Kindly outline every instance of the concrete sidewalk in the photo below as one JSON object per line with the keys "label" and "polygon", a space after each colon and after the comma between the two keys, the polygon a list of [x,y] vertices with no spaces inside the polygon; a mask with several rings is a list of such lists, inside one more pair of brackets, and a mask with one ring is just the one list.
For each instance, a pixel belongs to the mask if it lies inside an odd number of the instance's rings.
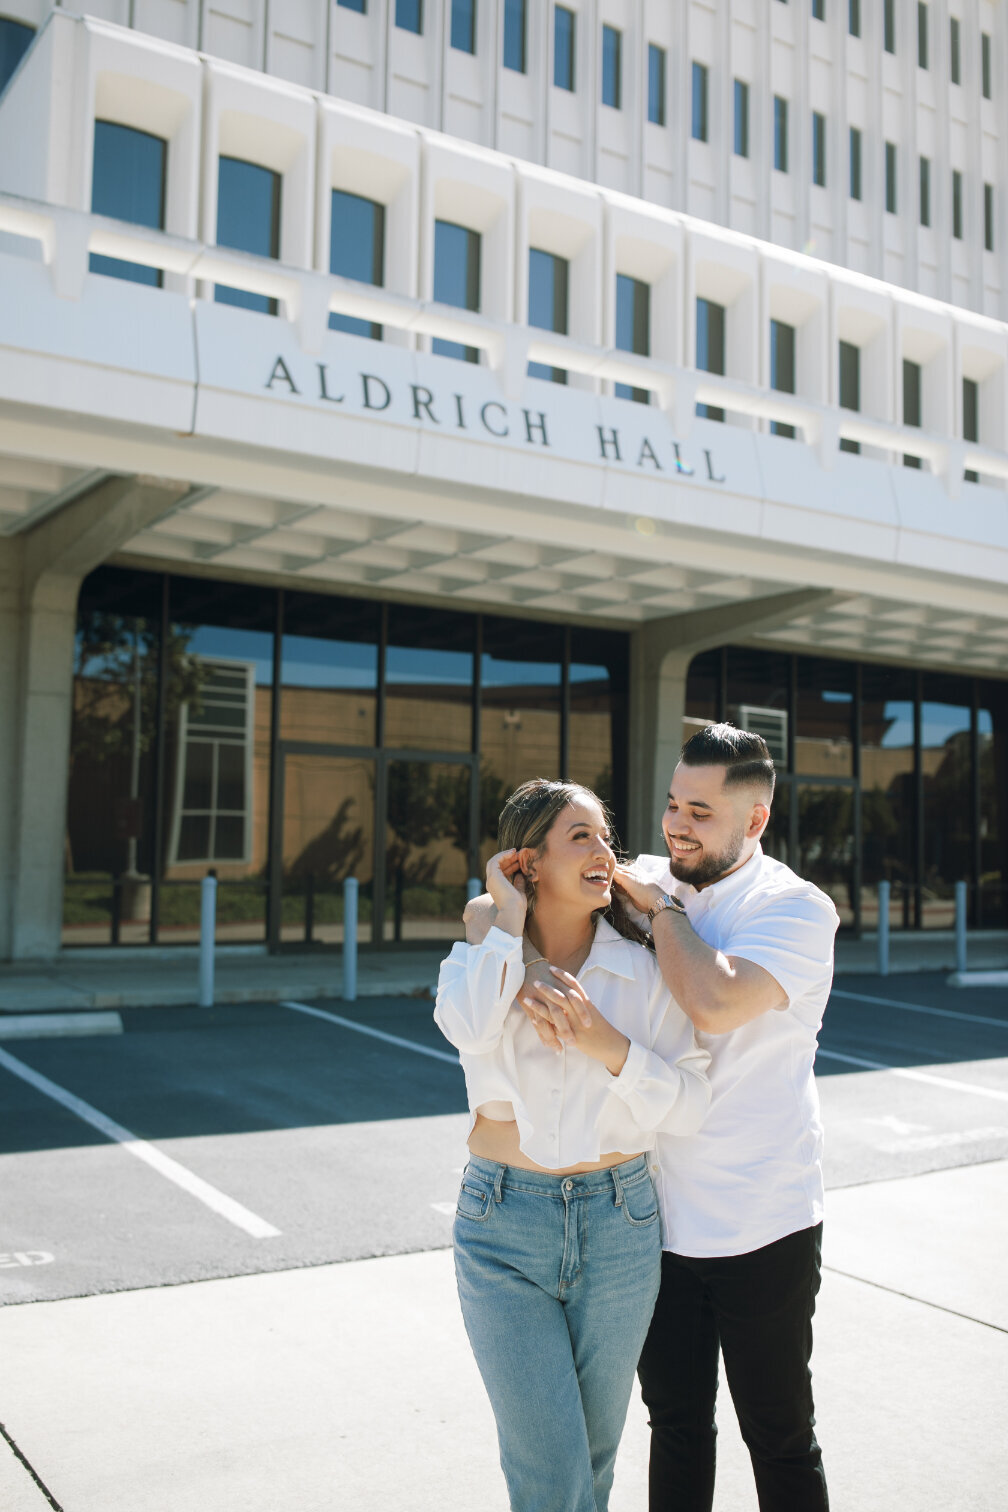
{"label": "concrete sidewalk", "polygon": [[[198,960],[194,947],[66,951],[53,963],[12,963],[0,965],[0,1015],[190,1004],[197,998]],[[340,954],[270,955],[258,947],[228,947],[218,950],[216,970],[216,1001],[224,1003],[339,997],[342,992],[342,960]],[[358,992],[360,996],[420,994],[433,991],[444,947],[359,953]],[[892,973],[955,968],[955,942],[952,933],[892,934],[890,952]],[[970,936],[968,962],[970,970],[1008,968],[1008,932],[986,932]],[[877,970],[876,940],[871,936],[858,940],[839,938],[836,949],[836,973],[872,973]]]}
{"label": "concrete sidewalk", "polygon": [[[0,1421],[63,1512],[473,1512],[506,1512],[491,1415],[462,1329],[448,1250],[0,1310]],[[835,1508],[858,1512],[1002,1512],[1008,1464],[1008,1296],[1002,1259],[1008,1247],[1008,1161],[834,1191],[828,1195],[824,1282],[816,1317],[815,1380],[819,1428]],[[756,1512],[751,1474],[728,1399],[722,1392],[717,1512]],[[611,1512],[645,1512],[647,1432],[641,1402],[635,1396],[619,1461]],[[0,1439],[0,1503],[6,1512],[46,1512],[53,1505]]]}

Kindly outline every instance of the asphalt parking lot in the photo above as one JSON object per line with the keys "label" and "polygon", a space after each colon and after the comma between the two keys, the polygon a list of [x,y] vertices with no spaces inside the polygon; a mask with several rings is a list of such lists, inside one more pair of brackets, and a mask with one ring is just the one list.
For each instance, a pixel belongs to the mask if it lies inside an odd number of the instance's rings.
{"label": "asphalt parking lot", "polygon": [[[126,1010],[120,1035],[10,1042],[0,1053],[0,1303],[56,1299],[447,1247],[467,1124],[463,1075],[433,1022],[429,1000],[373,997],[359,1002]],[[951,989],[944,974],[838,978],[825,1021],[817,1067],[827,1135],[827,1186],[841,1188],[1008,1157],[1008,993],[998,988]]]}

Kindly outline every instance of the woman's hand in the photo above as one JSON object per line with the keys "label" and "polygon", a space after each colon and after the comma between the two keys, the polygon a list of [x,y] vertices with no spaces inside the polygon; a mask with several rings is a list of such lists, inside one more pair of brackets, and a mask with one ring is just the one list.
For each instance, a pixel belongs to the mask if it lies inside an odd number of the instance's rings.
{"label": "woman's hand", "polygon": [[497,853],[488,860],[486,872],[487,888],[497,910],[497,916],[493,923],[506,932],[519,937],[524,933],[527,904],[525,878],[522,869],[523,858],[527,859],[529,852],[512,849]]}
{"label": "woman's hand", "polygon": [[605,1065],[613,1076],[619,1075],[627,1058],[630,1040],[611,1024],[591,1001],[573,975],[557,967],[549,967],[554,984],[542,980],[523,990],[519,1001],[535,1025],[544,1044],[549,1042],[536,1020],[546,1019],[557,1039]]}

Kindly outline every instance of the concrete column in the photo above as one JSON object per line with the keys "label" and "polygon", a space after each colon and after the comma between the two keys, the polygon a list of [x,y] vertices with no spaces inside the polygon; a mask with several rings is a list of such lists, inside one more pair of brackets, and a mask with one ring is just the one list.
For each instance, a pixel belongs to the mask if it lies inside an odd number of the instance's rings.
{"label": "concrete column", "polygon": [[690,661],[701,651],[733,641],[742,641],[848,597],[830,590],[807,589],[703,610],[648,623],[631,636],[630,680],[628,816],[626,847],[631,854],[661,852],[660,822],[666,803],[669,782],[680,755],[686,703],[686,683]]}
{"label": "concrete column", "polygon": [[80,497],[63,501],[60,508],[21,536],[0,541],[0,791],[0,959],[50,959],[58,955],[61,935],[67,788],[73,699],[73,656],[77,600],[82,578],[134,535],[198,494],[182,485],[107,476],[96,483],[91,477]]}

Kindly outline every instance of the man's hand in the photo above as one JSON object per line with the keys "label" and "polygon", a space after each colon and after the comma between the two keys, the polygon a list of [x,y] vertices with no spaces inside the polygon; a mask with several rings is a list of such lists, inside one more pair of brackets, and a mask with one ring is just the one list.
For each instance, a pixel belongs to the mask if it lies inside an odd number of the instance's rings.
{"label": "man's hand", "polygon": [[657,883],[647,878],[631,863],[616,863],[613,882],[629,904],[641,914],[646,915],[665,890]]}

